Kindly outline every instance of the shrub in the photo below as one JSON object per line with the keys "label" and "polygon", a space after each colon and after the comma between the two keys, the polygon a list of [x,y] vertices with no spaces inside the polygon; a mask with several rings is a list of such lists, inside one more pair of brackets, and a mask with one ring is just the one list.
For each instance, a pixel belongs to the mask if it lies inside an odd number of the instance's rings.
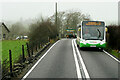
{"label": "shrub", "polygon": [[107,39],[108,45],[108,46],[112,48],[113,49],[115,49],[120,50],[120,26],[113,25],[109,25],[111,26],[108,26],[108,33],[109,35],[107,37],[108,41]]}
{"label": "shrub", "polygon": [[37,21],[36,23],[30,25],[30,29],[29,38],[31,48],[32,48],[39,44],[39,45],[42,44],[43,44],[49,41],[49,39],[53,39],[56,38],[57,34],[57,29],[55,25],[51,22],[48,20],[44,20],[42,19],[41,21]]}

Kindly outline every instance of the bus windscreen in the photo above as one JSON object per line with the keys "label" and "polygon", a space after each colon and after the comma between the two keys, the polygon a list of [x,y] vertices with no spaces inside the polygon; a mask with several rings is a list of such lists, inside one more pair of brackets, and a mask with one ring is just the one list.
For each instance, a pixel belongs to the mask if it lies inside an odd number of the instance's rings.
{"label": "bus windscreen", "polygon": [[82,33],[83,39],[88,40],[103,40],[104,38],[104,34],[105,26],[104,22],[96,21],[83,21],[82,24]]}

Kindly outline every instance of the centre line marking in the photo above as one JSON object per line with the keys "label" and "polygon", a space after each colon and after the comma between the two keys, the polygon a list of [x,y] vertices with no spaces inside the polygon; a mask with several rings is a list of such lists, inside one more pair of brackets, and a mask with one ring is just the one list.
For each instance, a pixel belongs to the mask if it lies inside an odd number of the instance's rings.
{"label": "centre line marking", "polygon": [[78,78],[83,78],[81,76],[80,69],[77,58],[77,55],[76,54],[74,44],[72,39],[72,45],[74,58],[75,59],[75,63],[76,67],[77,75]]}
{"label": "centre line marking", "polygon": [[86,78],[90,80],[90,76],[89,75],[86,67],[84,62],[83,61],[82,56],[81,56],[79,51],[77,47],[77,45],[75,41],[75,40],[74,38],[74,42],[77,52],[78,56],[83,68]]}

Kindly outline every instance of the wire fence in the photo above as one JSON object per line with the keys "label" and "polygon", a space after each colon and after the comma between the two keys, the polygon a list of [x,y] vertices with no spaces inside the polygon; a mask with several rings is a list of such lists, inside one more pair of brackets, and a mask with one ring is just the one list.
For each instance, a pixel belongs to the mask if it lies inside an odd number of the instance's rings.
{"label": "wire fence", "polygon": [[[28,43],[24,44],[26,45],[21,45],[21,51],[19,56],[16,55],[16,58],[18,58],[13,60],[13,56],[11,56],[15,53],[11,51],[13,50],[10,50],[8,51],[9,57],[8,57],[2,61],[2,79],[5,80],[12,77],[16,77],[22,72],[23,68],[25,68],[27,64],[29,64],[33,62],[41,53],[50,43],[51,42],[45,42],[47,43],[42,43],[42,45],[40,44],[36,44],[36,46],[35,46],[31,48],[30,49],[30,44]],[[24,53],[27,52],[27,54]]]}

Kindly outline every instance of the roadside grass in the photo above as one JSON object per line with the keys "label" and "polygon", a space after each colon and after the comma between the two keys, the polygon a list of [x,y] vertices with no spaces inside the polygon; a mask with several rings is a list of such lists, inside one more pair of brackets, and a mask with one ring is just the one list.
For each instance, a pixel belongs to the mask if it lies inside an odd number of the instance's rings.
{"label": "roadside grass", "polygon": [[[26,48],[27,50],[26,42],[29,42],[25,40],[5,40],[3,41],[2,42],[2,64],[4,60],[5,62],[5,59],[8,63],[9,59],[9,50],[11,50],[12,54],[12,62],[13,64],[17,62],[19,60],[20,56],[21,54],[22,56],[22,45],[24,45],[25,55],[26,56],[27,56],[27,52]],[[9,66],[9,64],[6,65]]]}
{"label": "roadside grass", "polygon": [[[2,56],[1,52],[2,54],[2,41],[0,39],[0,61],[1,61]],[[2,62],[0,62],[0,63],[1,63]]]}
{"label": "roadside grass", "polygon": [[113,49],[107,45],[108,46],[104,49],[112,55],[119,59],[120,59],[119,55],[120,57],[120,54],[118,50],[115,50]]}
{"label": "roadside grass", "polygon": [[56,42],[56,40],[52,39],[50,39],[50,43],[52,43],[52,44]]}
{"label": "roadside grass", "polygon": [[113,50],[112,49],[111,54],[115,56],[115,57],[120,59],[119,55],[120,53],[119,54],[117,50]]}

